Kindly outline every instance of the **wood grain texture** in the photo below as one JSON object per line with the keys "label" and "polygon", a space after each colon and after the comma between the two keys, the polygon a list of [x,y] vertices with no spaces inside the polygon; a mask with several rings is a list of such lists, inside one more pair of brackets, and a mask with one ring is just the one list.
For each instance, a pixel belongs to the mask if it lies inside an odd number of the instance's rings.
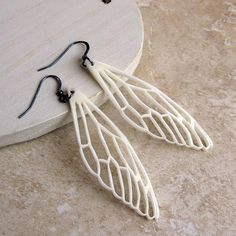
{"label": "wood grain texture", "polygon": [[39,81],[45,74],[55,74],[61,77],[65,88],[72,87],[79,87],[89,97],[94,97],[94,101],[99,105],[105,101],[99,87],[80,65],[80,58],[84,49],[81,45],[73,47],[60,63],[47,71],[37,72],[38,68],[50,62],[70,43],[77,40],[87,40],[91,45],[90,57],[128,71],[132,73],[138,64],[142,52],[143,36],[142,20],[138,8],[133,0],[123,1],[114,0],[106,6],[101,0],[71,0],[63,1],[49,0],[21,1],[11,0],[2,2],[0,10],[0,26],[1,30],[0,39],[0,86],[2,90],[0,102],[0,146],[3,146],[32,139],[47,133],[71,121],[71,117],[68,112],[69,108],[64,104],[59,104],[54,94],[55,84],[54,80],[49,80],[44,84],[36,103],[30,112],[20,120],[16,117],[27,107]]}

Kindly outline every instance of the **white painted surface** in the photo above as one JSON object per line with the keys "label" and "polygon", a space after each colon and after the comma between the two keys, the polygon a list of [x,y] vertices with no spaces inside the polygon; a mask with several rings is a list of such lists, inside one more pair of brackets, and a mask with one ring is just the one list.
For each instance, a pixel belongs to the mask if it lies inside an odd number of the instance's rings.
{"label": "white painted surface", "polygon": [[[19,120],[17,117],[28,105],[39,81],[45,74],[55,74],[61,77],[65,87],[79,87],[89,97],[96,95],[101,91],[96,83],[80,65],[80,57],[85,49],[81,46],[76,46],[55,66],[47,71],[37,72],[38,68],[50,62],[70,43],[77,40],[85,40],[90,43],[91,49],[89,56],[93,59],[101,61],[131,72],[136,68],[141,55],[143,39],[143,29],[141,17],[138,8],[133,0],[120,1],[114,0],[106,6],[99,0],[59,0],[37,0],[33,1],[27,0],[11,0],[2,2],[0,10],[0,26],[1,30],[0,39],[0,86],[1,90],[0,109],[0,146],[3,146],[35,138],[51,131],[71,121],[67,105],[58,103],[57,99],[54,93],[56,85],[54,81],[50,79],[45,83],[33,108],[26,116]],[[95,101],[98,105],[101,101],[97,95]]]}

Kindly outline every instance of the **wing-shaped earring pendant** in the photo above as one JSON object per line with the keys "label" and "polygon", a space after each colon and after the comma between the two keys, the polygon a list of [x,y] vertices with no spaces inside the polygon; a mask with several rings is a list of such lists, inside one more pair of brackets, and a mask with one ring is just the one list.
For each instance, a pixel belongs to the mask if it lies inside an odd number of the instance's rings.
{"label": "wing-shaped earring pendant", "polygon": [[[47,75],[41,79],[34,95],[29,105],[25,111],[18,116],[18,118],[22,118],[33,106],[44,81],[50,78],[55,80],[57,84],[56,94],[58,98],[59,102],[65,103],[70,102],[73,120],[76,134],[82,159],[86,167],[91,174],[96,177],[98,181],[103,187],[109,191],[118,199],[141,215],[147,217],[147,219],[157,219],[159,216],[159,210],[157,201],[151,183],[143,166],[125,135],[120,130],[99,108],[78,91],[74,90],[67,93],[62,88],[62,81],[57,75]],[[79,123],[77,118],[79,113],[81,117],[81,123]]]}
{"label": "wing-shaped earring pendant", "polygon": [[213,144],[210,138],[193,117],[180,106],[160,90],[148,83],[134,76],[130,75],[111,66],[100,62],[95,61],[91,62],[87,60],[85,65],[104,91],[110,100],[121,115],[131,126],[142,132],[146,133],[155,138],[164,140],[170,143],[191,148],[198,150],[208,150]]}
{"label": "wing-shaped earring pendant", "polygon": [[40,71],[46,69],[56,64],[73,45],[82,44],[86,46],[86,49],[82,57],[82,65],[87,68],[102,88],[108,97],[124,119],[133,127],[142,132],[146,133],[155,138],[167,141],[169,143],[180,145],[199,150],[207,150],[214,145],[207,134],[190,114],[186,112],[183,108],[161,91],[150,84],[134,76],[128,74],[118,69],[106,64],[92,60],[87,56],[90,49],[89,43],[85,41],[75,41],[67,46],[67,48],[50,64],[37,70]]}
{"label": "wing-shaped earring pendant", "polygon": [[[89,172],[94,176],[103,187],[112,193],[114,197],[120,200],[125,204],[136,211],[137,213],[150,219],[157,219],[159,216],[159,210],[157,201],[151,183],[143,166],[125,135],[120,130],[102,111],[82,94],[77,91],[75,91],[70,99],[70,103],[75,130],[79,146],[80,153],[83,161]],[[81,122],[78,122],[78,114],[81,114]]]}

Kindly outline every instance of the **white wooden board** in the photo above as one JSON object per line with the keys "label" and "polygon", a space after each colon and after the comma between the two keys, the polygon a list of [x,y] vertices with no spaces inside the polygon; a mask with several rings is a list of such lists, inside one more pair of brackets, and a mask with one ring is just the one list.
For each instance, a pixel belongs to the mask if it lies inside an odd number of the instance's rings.
{"label": "white wooden board", "polygon": [[[128,71],[132,73],[138,64],[141,55],[143,40],[143,29],[141,16],[134,0],[114,0],[106,5],[100,0],[20,0],[1,1],[0,16],[0,86],[1,90],[0,107],[0,146],[3,146],[36,138],[57,128],[71,121],[68,105],[59,103],[55,94],[56,82],[50,79],[46,81],[34,106],[26,116],[21,119],[16,118],[28,105],[40,79],[47,74],[55,74],[61,77],[65,87],[79,87],[87,96],[92,97],[102,92],[99,87],[80,65],[80,58],[84,50],[83,46],[75,45],[57,65],[45,71],[37,72],[38,68],[49,63],[71,42],[79,40],[85,40],[89,42],[91,47],[89,57],[115,66]],[[94,99],[97,104],[102,104],[101,96],[96,96]]]}

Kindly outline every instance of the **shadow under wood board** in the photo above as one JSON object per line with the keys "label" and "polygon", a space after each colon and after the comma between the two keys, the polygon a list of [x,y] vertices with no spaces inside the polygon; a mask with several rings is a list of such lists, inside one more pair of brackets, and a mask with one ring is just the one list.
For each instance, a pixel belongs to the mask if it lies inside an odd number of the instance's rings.
{"label": "shadow under wood board", "polygon": [[0,26],[1,30],[0,39],[0,86],[1,90],[0,107],[0,146],[3,146],[32,139],[47,133],[71,121],[68,105],[59,103],[54,93],[56,86],[55,81],[49,79],[43,86],[34,106],[26,116],[21,119],[16,118],[29,104],[40,79],[47,74],[55,74],[61,77],[65,88],[70,87],[79,88],[99,106],[107,99],[103,97],[101,89],[80,65],[80,60],[85,48],[81,45],[74,46],[57,65],[45,71],[37,72],[37,69],[51,62],[69,43],[79,40],[89,41],[91,48],[89,54],[90,58],[115,66],[132,74],[138,64],[142,53],[143,37],[143,28],[141,16],[134,0],[119,1],[115,0],[108,4],[104,4],[101,0],[33,0],[13,0],[2,2],[0,10]]}

